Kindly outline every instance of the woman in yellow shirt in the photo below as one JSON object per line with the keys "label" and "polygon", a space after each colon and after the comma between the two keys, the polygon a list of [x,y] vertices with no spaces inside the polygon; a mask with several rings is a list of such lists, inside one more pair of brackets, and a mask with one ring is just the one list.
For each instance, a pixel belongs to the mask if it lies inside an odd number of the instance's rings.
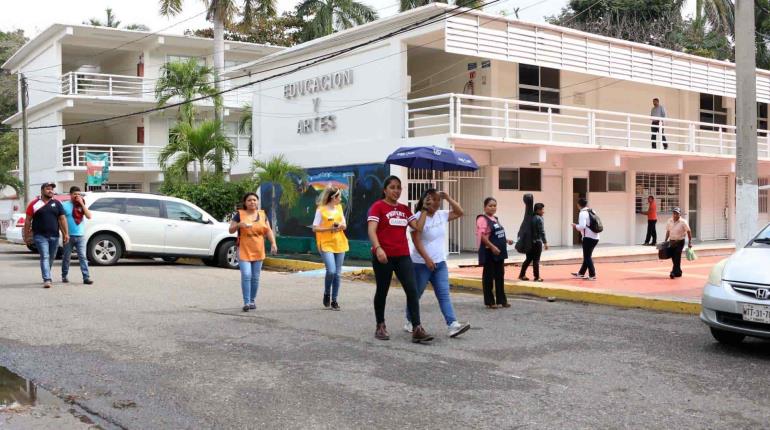
{"label": "woman in yellow shirt", "polygon": [[341,202],[341,190],[334,187],[327,187],[320,196],[313,224],[313,230],[316,234],[317,246],[326,267],[323,302],[324,307],[334,310],[341,310],[337,301],[340,284],[340,280],[345,253],[349,250],[348,240],[345,235],[346,223]]}
{"label": "woman in yellow shirt", "polygon": [[265,235],[271,243],[271,254],[277,253],[276,241],[264,211],[259,209],[259,200],[256,194],[248,191],[242,198],[242,208],[233,215],[229,229],[230,233],[238,232],[238,238],[239,266],[241,274],[241,285],[244,304],[242,310],[246,312],[255,309],[255,299],[257,294],[262,265],[265,258]]}

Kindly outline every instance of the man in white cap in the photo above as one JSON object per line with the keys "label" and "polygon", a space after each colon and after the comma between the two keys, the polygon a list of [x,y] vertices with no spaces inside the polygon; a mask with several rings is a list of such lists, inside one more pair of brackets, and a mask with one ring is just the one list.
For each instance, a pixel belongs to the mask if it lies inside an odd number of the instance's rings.
{"label": "man in white cap", "polygon": [[666,236],[665,240],[669,243],[669,251],[671,254],[673,266],[670,275],[671,279],[682,276],[681,263],[682,253],[685,242],[685,236],[687,239],[688,248],[692,248],[692,240],[690,227],[685,219],[681,218],[681,209],[677,207],[673,209],[672,217],[667,223]]}

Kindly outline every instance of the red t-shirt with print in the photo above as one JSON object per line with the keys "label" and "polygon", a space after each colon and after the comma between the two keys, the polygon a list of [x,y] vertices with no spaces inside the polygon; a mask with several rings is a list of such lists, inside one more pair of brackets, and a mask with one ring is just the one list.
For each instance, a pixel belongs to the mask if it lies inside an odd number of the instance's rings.
{"label": "red t-shirt with print", "polygon": [[[376,232],[380,245],[389,257],[409,256],[409,249],[406,234],[406,230],[409,222],[415,218],[408,206],[399,203],[395,205],[391,205],[383,200],[379,200],[370,207],[368,215],[368,221],[378,223]],[[376,251],[372,249],[373,254]]]}

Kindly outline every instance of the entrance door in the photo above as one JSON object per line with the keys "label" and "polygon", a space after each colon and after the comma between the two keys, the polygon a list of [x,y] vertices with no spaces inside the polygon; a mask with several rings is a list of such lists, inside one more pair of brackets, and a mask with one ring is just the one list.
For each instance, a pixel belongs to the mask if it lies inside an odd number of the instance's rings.
{"label": "entrance door", "polygon": [[714,235],[715,239],[728,239],[728,233],[729,210],[728,193],[728,188],[729,180],[728,176],[716,176],[714,195],[715,195],[714,204],[714,208],[715,212],[714,217]]}
{"label": "entrance door", "polygon": [[[578,224],[579,213],[577,206],[578,200],[581,198],[587,198],[588,188],[588,178],[573,178],[573,212],[573,222]],[[573,233],[573,244],[578,245],[581,243],[581,235],[576,229]]]}
{"label": "entrance door", "polygon": [[690,176],[689,179],[688,191],[689,195],[688,200],[688,218],[687,220],[691,229],[693,238],[699,238],[698,233],[698,209],[699,205],[698,184],[699,176]]}

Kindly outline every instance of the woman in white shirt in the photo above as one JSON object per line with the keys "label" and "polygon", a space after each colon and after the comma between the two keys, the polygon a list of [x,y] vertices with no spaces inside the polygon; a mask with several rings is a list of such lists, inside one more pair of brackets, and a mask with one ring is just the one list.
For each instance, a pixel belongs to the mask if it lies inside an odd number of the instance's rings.
{"label": "woman in white shirt", "polygon": [[[427,216],[422,232],[410,229],[412,240],[410,244],[410,255],[414,266],[418,298],[421,297],[429,281],[432,285],[442,313],[448,327],[448,335],[455,338],[470,328],[470,324],[458,322],[455,316],[449,293],[449,285],[448,268],[446,262],[447,251],[446,250],[448,223],[459,218],[463,215],[463,211],[459,204],[445,192],[429,189],[422,196],[415,208],[415,216],[419,217],[421,212],[425,211]],[[407,307],[406,314],[407,322],[405,326],[405,331],[412,332],[412,326]],[[450,206],[450,210],[439,210],[442,198],[446,200]]]}

